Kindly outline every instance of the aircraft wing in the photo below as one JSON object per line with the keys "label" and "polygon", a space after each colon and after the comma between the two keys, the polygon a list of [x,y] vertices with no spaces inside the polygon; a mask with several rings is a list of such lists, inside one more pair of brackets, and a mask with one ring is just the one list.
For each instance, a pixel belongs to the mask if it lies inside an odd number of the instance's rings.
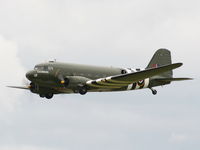
{"label": "aircraft wing", "polygon": [[159,67],[155,68],[153,68],[137,72],[112,76],[104,78],[99,78],[101,79],[87,81],[87,83],[86,83],[88,86],[100,88],[120,88],[124,86],[128,86],[128,85],[139,81],[144,79],[149,78],[153,76],[158,75],[165,72],[170,71],[179,67],[182,66],[182,63],[174,63],[176,64],[172,64]]}
{"label": "aircraft wing", "polygon": [[157,81],[161,82],[165,82],[178,81],[191,80],[193,80],[193,78],[161,78],[159,79],[154,79]]}
{"label": "aircraft wing", "polygon": [[29,90],[31,88],[27,86],[6,86],[10,88],[22,89]]}

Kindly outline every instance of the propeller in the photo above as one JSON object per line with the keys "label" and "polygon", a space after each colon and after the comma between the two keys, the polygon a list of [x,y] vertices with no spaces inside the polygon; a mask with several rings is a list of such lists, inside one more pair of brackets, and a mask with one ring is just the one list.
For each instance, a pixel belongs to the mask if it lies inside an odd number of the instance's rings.
{"label": "propeller", "polygon": [[26,79],[24,77],[22,80],[22,84],[25,86],[6,86],[10,88],[21,89],[30,90],[31,88],[30,82]]}
{"label": "propeller", "polygon": [[28,87],[29,85],[30,87],[30,81],[24,78],[22,80],[22,84]]}
{"label": "propeller", "polygon": [[68,78],[64,78],[63,75],[59,74],[61,75],[58,75],[59,82],[65,86],[66,87],[67,87],[69,83],[69,79]]}

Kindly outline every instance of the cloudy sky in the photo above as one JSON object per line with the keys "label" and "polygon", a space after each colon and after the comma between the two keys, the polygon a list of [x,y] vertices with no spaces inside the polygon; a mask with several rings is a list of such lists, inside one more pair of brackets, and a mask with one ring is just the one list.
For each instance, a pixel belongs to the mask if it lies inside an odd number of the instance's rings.
{"label": "cloudy sky", "polygon": [[[0,0],[0,66],[1,70],[0,77],[0,150],[103,150],[125,150],[161,150],[189,150],[200,150],[200,96],[199,92],[200,84],[199,56],[200,52],[200,1],[196,0],[108,0],[104,1],[94,0],[61,0],[57,1],[51,0]],[[29,92],[5,88],[6,85],[24,85],[25,72],[32,69],[37,63],[55,59],[60,61],[107,66],[128,67],[145,67],[156,50],[163,47],[171,50],[174,62],[183,62],[184,66],[174,71],[176,77],[192,77],[196,80],[174,83],[169,86],[155,88],[159,91],[157,96],[153,96],[150,90],[145,90],[116,93],[89,93],[85,96],[75,95],[63,95],[55,96],[53,100],[44,100]]]}

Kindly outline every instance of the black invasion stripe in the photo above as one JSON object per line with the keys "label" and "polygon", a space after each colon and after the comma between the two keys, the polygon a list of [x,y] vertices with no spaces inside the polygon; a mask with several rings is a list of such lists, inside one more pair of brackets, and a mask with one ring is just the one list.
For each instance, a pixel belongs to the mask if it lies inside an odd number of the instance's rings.
{"label": "black invasion stripe", "polygon": [[97,84],[97,82],[96,81],[92,81],[91,84]]}
{"label": "black invasion stripe", "polygon": [[102,85],[96,82],[97,81],[92,81],[92,85],[93,84],[100,87],[106,87],[106,85]]}
{"label": "black invasion stripe", "polygon": [[132,90],[136,89],[137,83],[133,83]]}
{"label": "black invasion stripe", "polygon": [[[105,79],[105,80],[107,83],[119,85],[124,84],[131,84],[129,83],[117,83],[117,80],[116,82],[112,82],[112,78],[111,81],[109,81]],[[122,82],[123,82],[123,81],[122,80]]]}
{"label": "black invasion stripe", "polygon": [[123,91],[127,90],[128,87],[123,87],[119,90],[123,90]]}
{"label": "black invasion stripe", "polygon": [[95,81],[96,82],[94,82],[90,85],[93,86],[97,88],[101,88],[112,89],[119,89],[121,87],[113,86],[102,85],[100,84]]}
{"label": "black invasion stripe", "polygon": [[92,85],[98,86],[99,87],[103,87],[105,85],[101,85],[96,82],[97,81],[92,81]]}

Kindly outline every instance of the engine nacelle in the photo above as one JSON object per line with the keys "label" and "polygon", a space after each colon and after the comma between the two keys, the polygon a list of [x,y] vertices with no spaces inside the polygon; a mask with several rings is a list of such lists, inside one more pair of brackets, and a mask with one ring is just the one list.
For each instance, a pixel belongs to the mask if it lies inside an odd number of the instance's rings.
{"label": "engine nacelle", "polygon": [[69,83],[68,84],[68,88],[73,88],[71,89],[76,88],[77,88],[77,86],[81,85],[85,85],[87,81],[92,80],[85,77],[79,76],[68,76],[64,78],[67,79],[68,79]]}
{"label": "engine nacelle", "polygon": [[39,93],[39,86],[36,84],[32,82],[30,84],[30,91],[33,93]]}
{"label": "engine nacelle", "polygon": [[30,85],[30,90],[32,93],[41,94],[54,93],[55,93],[55,91],[49,88],[47,88],[40,86],[35,83],[31,82]]}

